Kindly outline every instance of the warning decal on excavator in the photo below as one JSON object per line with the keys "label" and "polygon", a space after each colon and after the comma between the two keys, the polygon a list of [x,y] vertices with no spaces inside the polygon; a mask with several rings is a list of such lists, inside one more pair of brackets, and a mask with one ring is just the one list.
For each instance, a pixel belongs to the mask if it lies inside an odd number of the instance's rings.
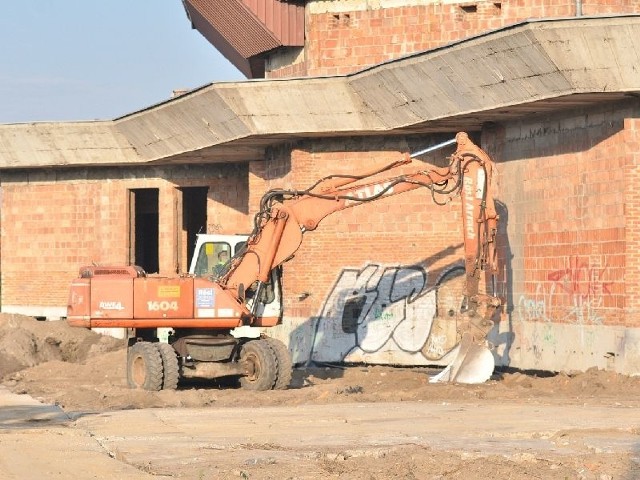
{"label": "warning decal on excavator", "polygon": [[157,294],[158,297],[167,298],[180,298],[181,294],[180,287],[179,285],[162,285],[158,287]]}
{"label": "warning decal on excavator", "polygon": [[215,292],[214,288],[196,288],[195,293],[195,302],[196,308],[213,308],[215,304]]}

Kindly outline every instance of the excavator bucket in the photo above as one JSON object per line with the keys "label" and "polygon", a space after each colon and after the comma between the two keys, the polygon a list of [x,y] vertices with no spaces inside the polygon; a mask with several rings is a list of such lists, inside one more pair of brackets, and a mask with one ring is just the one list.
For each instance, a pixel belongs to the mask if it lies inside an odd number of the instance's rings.
{"label": "excavator bucket", "polygon": [[472,335],[466,332],[460,341],[457,353],[453,361],[440,373],[430,378],[429,383],[450,382],[472,384],[477,384],[486,382],[492,375],[495,365],[494,358],[485,341],[481,343],[475,343]]}

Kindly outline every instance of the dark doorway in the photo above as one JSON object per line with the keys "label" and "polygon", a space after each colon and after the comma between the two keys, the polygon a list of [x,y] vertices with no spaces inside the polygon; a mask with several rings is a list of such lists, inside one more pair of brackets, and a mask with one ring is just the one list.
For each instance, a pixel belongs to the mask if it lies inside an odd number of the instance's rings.
{"label": "dark doorway", "polygon": [[208,187],[187,187],[182,189],[182,217],[183,231],[186,236],[186,254],[187,262],[191,261],[195,247],[197,233],[207,233],[207,201]]}
{"label": "dark doorway", "polygon": [[159,189],[132,189],[130,193],[130,263],[141,267],[148,273],[159,273]]}

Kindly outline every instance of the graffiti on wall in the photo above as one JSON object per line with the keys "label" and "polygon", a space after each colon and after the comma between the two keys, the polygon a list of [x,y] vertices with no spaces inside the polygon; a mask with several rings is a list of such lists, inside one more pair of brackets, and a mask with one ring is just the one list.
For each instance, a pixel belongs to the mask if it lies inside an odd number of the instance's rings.
{"label": "graffiti on wall", "polygon": [[385,363],[403,363],[409,360],[414,364],[428,364],[445,356],[455,345],[455,338],[451,339],[446,329],[440,327],[436,319],[438,307],[447,304],[451,305],[444,314],[459,308],[461,297],[441,287],[453,279],[462,279],[464,270],[460,264],[447,269],[430,285],[427,270],[421,266],[396,266],[369,264],[360,269],[349,268],[342,271],[325,301],[316,324],[311,360],[320,361],[367,361]]}
{"label": "graffiti on wall", "polygon": [[548,282],[544,285],[538,284],[534,296],[521,295],[518,304],[518,319],[522,321],[540,321],[551,322],[551,316],[561,321],[567,321],[582,325],[603,323],[602,309],[605,297],[611,294],[610,288],[613,283],[606,281],[608,274],[608,267],[599,265],[598,258],[582,258],[574,256],[567,258],[567,267],[563,269],[552,271],[547,274]]}

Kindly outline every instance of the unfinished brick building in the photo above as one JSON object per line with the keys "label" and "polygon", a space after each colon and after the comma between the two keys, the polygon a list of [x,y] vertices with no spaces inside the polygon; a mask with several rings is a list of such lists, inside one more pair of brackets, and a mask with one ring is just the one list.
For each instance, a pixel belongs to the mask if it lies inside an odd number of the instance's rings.
{"label": "unfinished brick building", "polygon": [[[492,333],[499,363],[523,368],[571,370],[595,366],[628,373],[640,373],[639,205],[640,168],[640,5],[627,0],[602,2],[568,1],[437,2],[426,0],[318,0],[312,1],[184,0],[190,22],[250,78],[266,77],[264,81],[212,84],[150,108],[110,121],[0,125],[1,310],[51,318],[64,316],[68,284],[82,264],[134,263],[165,276],[185,271],[195,233],[203,227],[210,233],[248,232],[261,195],[272,187],[307,187],[325,174],[363,171],[467,130],[497,163],[495,187],[501,221],[499,233],[501,321]],[[419,365],[429,364],[444,342],[433,317],[451,313],[462,262],[460,205],[435,206],[427,192],[416,191],[328,217],[284,269],[285,317],[277,335],[288,342],[295,361],[359,361]],[[440,163],[446,150],[420,160]]]}

